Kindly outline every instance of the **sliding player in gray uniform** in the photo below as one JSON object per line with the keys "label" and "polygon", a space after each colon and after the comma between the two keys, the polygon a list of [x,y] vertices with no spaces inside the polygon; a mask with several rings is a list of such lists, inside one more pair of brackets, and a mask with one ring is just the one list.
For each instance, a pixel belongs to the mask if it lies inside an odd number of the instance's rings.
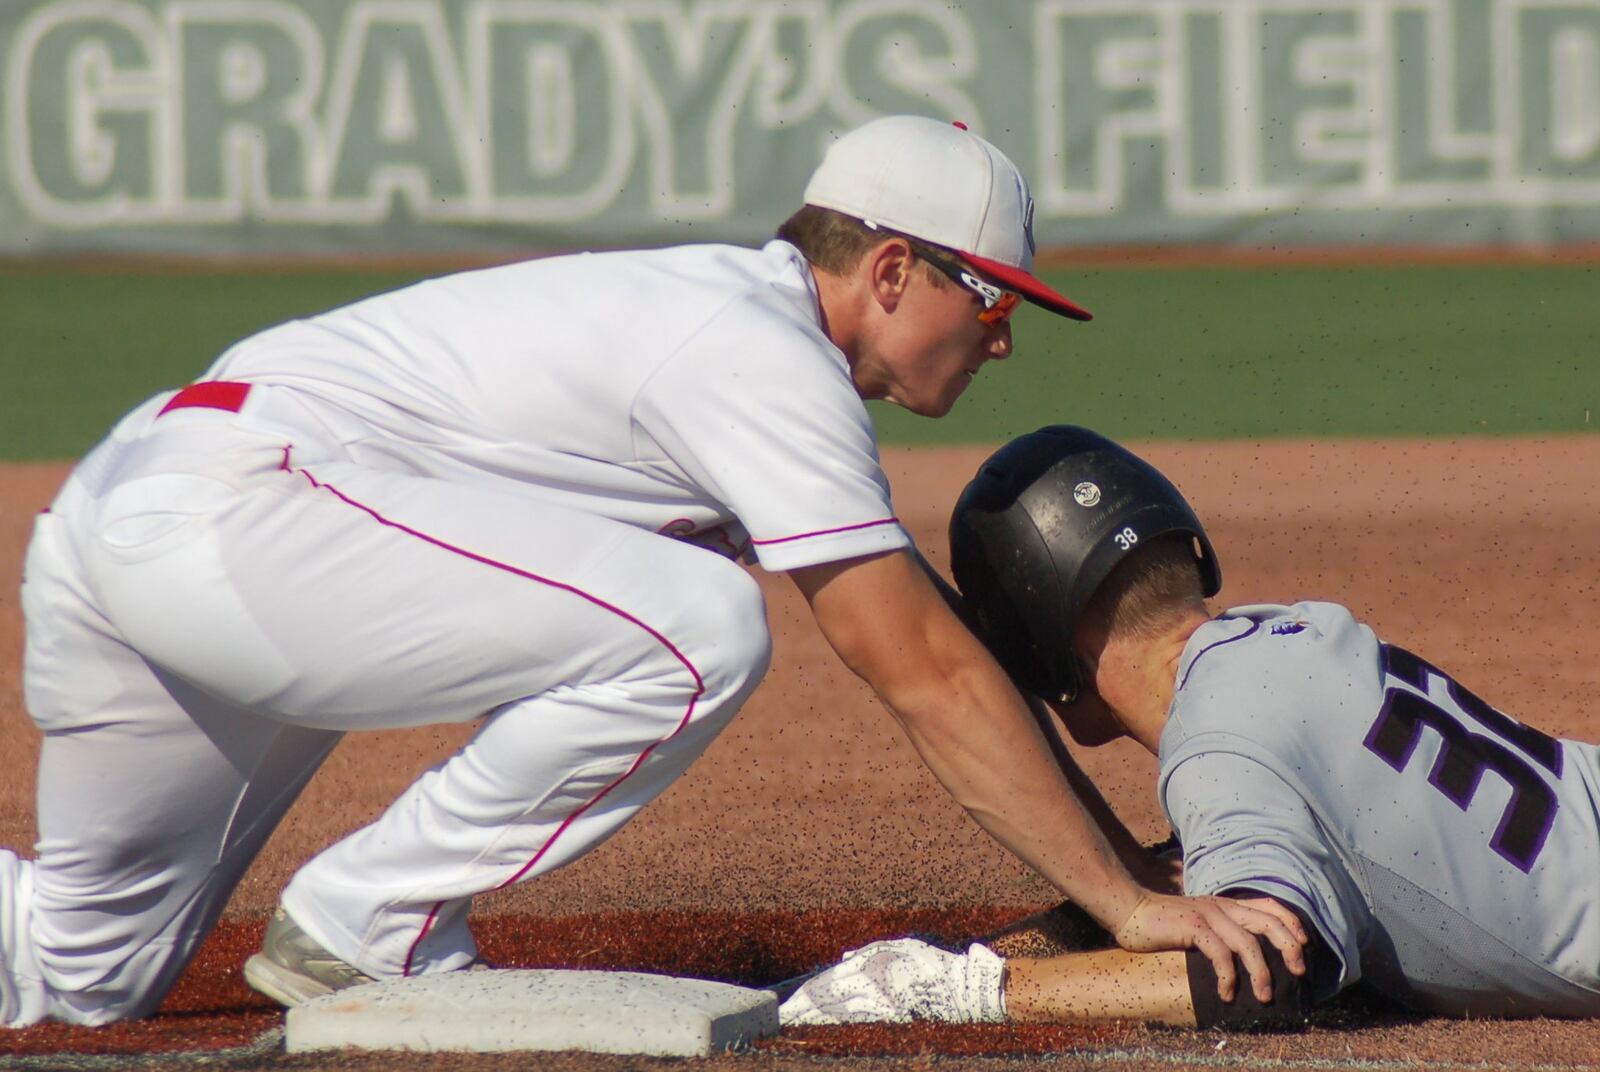
{"label": "sliding player in gray uniform", "polygon": [[1211,618],[1203,601],[1221,586],[1210,542],[1182,496],[1154,468],[1094,432],[1058,425],[1020,438],[988,460],[962,496],[951,521],[952,569],[983,635],[1016,681],[1042,697],[1082,745],[1129,735],[1159,757],[1159,798],[1184,849],[1185,892],[1273,899],[1296,912],[1312,933],[1305,979],[1288,979],[1271,1006],[1215,1001],[1202,964],[1181,954],[1131,954],[1115,951],[1003,961],[983,944],[952,954],[915,942],[876,943],[808,983],[783,1006],[788,1024],[912,1018],[1050,1020],[1137,1018],[1203,1026],[1240,1017],[1293,1016],[1360,980],[1410,1008],[1457,1016],[1600,1016],[1600,820],[1600,749],[1551,737],[1506,716],[1426,658],[1381,639],[1341,606],[1319,602],[1236,608]]}

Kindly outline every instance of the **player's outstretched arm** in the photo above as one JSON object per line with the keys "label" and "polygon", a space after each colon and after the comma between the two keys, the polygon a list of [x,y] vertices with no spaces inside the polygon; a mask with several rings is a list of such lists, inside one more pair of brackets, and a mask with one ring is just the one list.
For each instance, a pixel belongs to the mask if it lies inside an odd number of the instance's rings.
{"label": "player's outstretched arm", "polygon": [[[1169,862],[1159,860],[1146,850],[1116,814],[1092,780],[1081,770],[1061,736],[1056,723],[1057,716],[1044,701],[1021,691],[1021,696],[1039,728],[1043,739],[1052,757],[1067,779],[1074,794],[1103,833],[1126,870],[1142,885],[1163,892],[1177,892],[1180,887],[1176,872]],[[970,613],[959,592],[948,582],[917,552],[918,564],[944,602],[969,630],[974,629]]]}
{"label": "player's outstretched arm", "polygon": [[971,944],[964,952],[938,948],[916,938],[880,941],[847,953],[841,962],[805,981],[782,1002],[779,1016],[785,1026],[926,1020],[951,1023],[1011,1021],[1057,1023],[1129,1020],[1189,1027],[1299,1021],[1313,1005],[1315,994],[1310,980],[1294,976],[1274,950],[1269,955],[1276,986],[1272,1002],[1260,1002],[1248,990],[1230,1004],[1219,1001],[1209,960],[1194,951],[1144,954],[1117,949],[1040,958],[1015,956],[1003,959],[985,944]]}
{"label": "player's outstretched arm", "polygon": [[1004,1007],[1010,1021],[1052,1023],[1130,1020],[1184,1027],[1240,1026],[1301,1021],[1317,1000],[1309,980],[1289,972],[1281,958],[1268,951],[1276,988],[1271,1002],[1258,1001],[1247,991],[1231,1004],[1218,1001],[1208,959],[1192,951],[1145,954],[1115,949],[1039,959],[1014,958],[1005,961]]}
{"label": "player's outstretched arm", "polygon": [[1015,957],[1007,959],[1003,1001],[1008,1018],[1020,1022],[1059,1022],[1130,1019],[1181,1026],[1236,1026],[1274,1022],[1297,1022],[1318,1002],[1337,993],[1340,966],[1328,943],[1285,904],[1267,896],[1238,891],[1220,899],[1293,920],[1299,932],[1306,935],[1299,972],[1272,945],[1264,949],[1274,988],[1269,1002],[1247,989],[1231,1002],[1219,1001],[1212,961],[1196,950],[1141,953],[1117,949],[1039,958]]}
{"label": "player's outstretched arm", "polygon": [[1256,935],[1261,934],[1291,957],[1299,957],[1298,939],[1280,919],[1258,911],[1151,894],[1134,881],[1059,769],[1020,694],[988,652],[948,607],[910,552],[902,551],[790,571],[825,636],[849,668],[868,682],[899,722],[930,770],[984,829],[1102,923],[1124,946],[1133,941],[1141,948],[1198,949],[1215,965],[1220,996],[1231,1001],[1237,982],[1233,954],[1242,960],[1257,995],[1265,1001],[1271,994],[1271,975]]}
{"label": "player's outstretched arm", "polygon": [[1046,958],[1013,958],[1006,961],[1005,1007],[1009,1019],[1015,1022],[1058,1023],[1130,1020],[1184,1027],[1197,1027],[1194,1001],[1191,996],[1185,953],[1172,951],[1145,954],[1113,949]]}

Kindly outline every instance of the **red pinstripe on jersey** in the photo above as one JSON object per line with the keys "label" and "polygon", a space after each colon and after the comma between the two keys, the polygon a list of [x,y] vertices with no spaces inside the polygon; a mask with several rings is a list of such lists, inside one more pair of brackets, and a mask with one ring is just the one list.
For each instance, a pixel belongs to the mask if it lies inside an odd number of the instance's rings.
{"label": "red pinstripe on jersey", "polygon": [[753,539],[753,543],[764,546],[827,535],[858,530],[890,524],[898,524],[898,517],[890,517],[867,522],[770,539]]}

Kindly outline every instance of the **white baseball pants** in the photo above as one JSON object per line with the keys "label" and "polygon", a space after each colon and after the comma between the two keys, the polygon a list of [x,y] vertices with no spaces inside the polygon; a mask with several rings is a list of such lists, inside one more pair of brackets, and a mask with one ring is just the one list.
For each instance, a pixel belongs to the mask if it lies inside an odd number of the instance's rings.
{"label": "white baseball pants", "polygon": [[25,569],[26,701],[43,734],[36,861],[0,853],[0,1022],[107,1022],[151,1012],[203,938],[263,842],[344,731],[488,718],[461,752],[421,777],[378,820],[315,857],[292,880],[282,899],[299,924],[337,956],[378,978],[462,967],[476,953],[464,919],[471,896],[550,871],[600,843],[686,769],[753,691],[768,663],[769,641],[759,588],[741,567],[708,551],[620,523],[527,500],[509,492],[357,466],[281,393],[257,387],[242,411],[140,409],[80,466],[36,528]]}

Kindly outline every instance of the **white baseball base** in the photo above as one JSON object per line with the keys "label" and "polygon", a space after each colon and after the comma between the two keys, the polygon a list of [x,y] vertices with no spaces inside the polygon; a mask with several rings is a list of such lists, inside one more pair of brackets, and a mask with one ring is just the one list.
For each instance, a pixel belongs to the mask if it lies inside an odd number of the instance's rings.
{"label": "white baseball base", "polygon": [[383,981],[339,991],[289,1010],[286,1019],[286,1049],[293,1052],[346,1048],[380,1050],[500,1052],[574,1050],[605,1053],[671,1056],[704,1056],[744,1045],[779,1031],[777,1000],[774,993],[709,981],[643,973],[570,970],[495,970],[450,973]]}

